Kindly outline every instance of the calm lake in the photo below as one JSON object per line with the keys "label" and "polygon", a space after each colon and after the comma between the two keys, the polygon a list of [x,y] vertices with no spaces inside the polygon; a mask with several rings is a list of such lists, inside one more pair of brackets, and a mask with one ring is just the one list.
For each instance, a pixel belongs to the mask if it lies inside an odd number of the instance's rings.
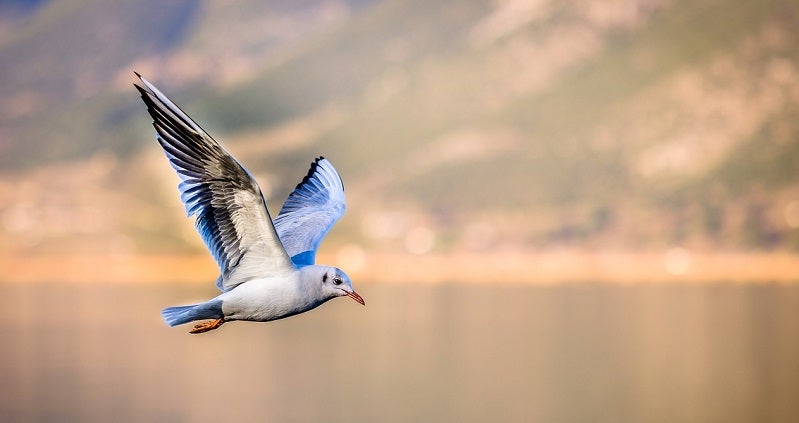
{"label": "calm lake", "polygon": [[30,285],[0,284],[0,377],[4,383],[0,397],[0,421],[125,421],[218,422],[222,421],[331,422],[499,421],[584,422],[720,422],[799,421],[799,285],[759,284],[653,284],[613,285],[588,283],[544,286],[496,285],[361,284],[358,289],[368,303],[365,308],[346,298],[333,300],[313,312],[272,323],[232,323],[203,335],[188,335],[189,326],[168,329],[158,316],[161,307],[200,300],[215,295],[213,288],[199,285]]}

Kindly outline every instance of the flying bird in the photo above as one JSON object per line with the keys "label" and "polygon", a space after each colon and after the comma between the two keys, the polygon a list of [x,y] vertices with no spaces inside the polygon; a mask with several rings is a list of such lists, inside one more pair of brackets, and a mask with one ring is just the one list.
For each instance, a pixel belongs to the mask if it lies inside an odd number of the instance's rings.
{"label": "flying bird", "polygon": [[327,159],[320,157],[313,162],[307,174],[286,199],[276,219],[272,219],[262,192],[251,174],[230,154],[179,107],[142,76],[136,73],[143,86],[134,83],[152,118],[158,141],[181,180],[178,186],[187,215],[195,217],[195,226],[221,270],[216,285],[222,294],[204,303],[165,308],[161,314],[168,325],[174,326],[204,319],[189,332],[202,333],[218,328],[225,322],[238,320],[263,322],[289,317],[315,308],[333,298],[347,296],[365,306],[364,300],[353,288],[350,278],[341,270],[335,267],[315,264],[316,251],[323,238],[345,211],[344,187],[339,174]]}

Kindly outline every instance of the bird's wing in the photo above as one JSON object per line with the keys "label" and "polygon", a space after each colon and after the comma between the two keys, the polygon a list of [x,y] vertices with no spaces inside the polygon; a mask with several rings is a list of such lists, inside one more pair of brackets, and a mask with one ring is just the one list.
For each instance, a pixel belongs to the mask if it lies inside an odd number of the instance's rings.
{"label": "bird's wing", "polygon": [[248,172],[217,142],[175,104],[144,78],[137,74],[144,86],[136,86],[151,115],[157,135],[157,139],[180,178],[179,190],[188,216],[196,216],[195,224],[203,240],[215,259],[222,273],[216,284],[224,292],[255,277],[277,276],[293,271],[295,267],[286,252],[276,232],[260,188]]}
{"label": "bird's wing", "polygon": [[318,247],[324,237],[334,224],[344,213],[346,207],[343,183],[338,173],[327,159],[320,157],[312,164],[308,173],[288,197],[274,222],[276,229],[285,248],[295,265],[299,267],[313,264]]}

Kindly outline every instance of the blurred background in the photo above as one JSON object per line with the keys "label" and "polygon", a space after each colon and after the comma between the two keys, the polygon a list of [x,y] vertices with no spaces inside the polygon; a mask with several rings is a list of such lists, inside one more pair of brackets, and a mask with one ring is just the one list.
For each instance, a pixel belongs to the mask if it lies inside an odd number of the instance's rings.
{"label": "blurred background", "polygon": [[[484,0],[415,2],[394,0],[195,1],[0,0],[0,378],[0,421],[206,421],[233,420],[314,421],[799,421],[799,140],[799,4],[794,0]],[[205,335],[189,336],[185,327],[168,329],[159,318],[161,307],[211,298],[217,271],[178,198],[177,179],[155,141],[150,119],[133,86],[135,70],[155,84],[220,141],[257,177],[273,214],[319,154],[329,158],[343,175],[349,211],[323,242],[318,261],[337,265],[349,273],[368,307],[338,299],[311,313],[268,324],[232,324]]]}

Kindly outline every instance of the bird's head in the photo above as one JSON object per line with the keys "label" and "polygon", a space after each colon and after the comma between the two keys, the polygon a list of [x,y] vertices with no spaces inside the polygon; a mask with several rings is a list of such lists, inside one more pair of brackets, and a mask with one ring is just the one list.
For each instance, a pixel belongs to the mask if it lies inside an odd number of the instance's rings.
{"label": "bird's head", "polygon": [[327,293],[330,298],[341,296],[348,296],[360,304],[365,305],[365,302],[361,296],[355,292],[352,286],[352,283],[348,275],[340,269],[333,267],[327,267],[319,277],[319,283],[321,284],[323,292]]}

